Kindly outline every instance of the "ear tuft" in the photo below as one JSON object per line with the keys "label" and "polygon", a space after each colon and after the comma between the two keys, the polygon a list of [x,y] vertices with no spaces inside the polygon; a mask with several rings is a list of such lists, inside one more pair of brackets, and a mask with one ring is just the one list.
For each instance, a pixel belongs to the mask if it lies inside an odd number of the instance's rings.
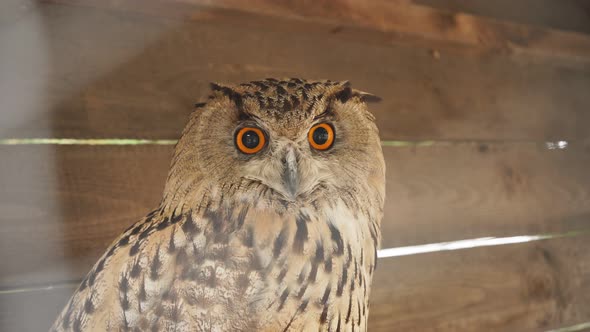
{"label": "ear tuft", "polygon": [[344,88],[336,93],[335,92],[334,98],[338,100],[343,103],[347,102],[353,95],[353,91],[352,90],[349,86],[345,86]]}
{"label": "ear tuft", "polygon": [[362,91],[355,89],[350,88],[349,83],[347,82],[343,86],[342,90],[339,91],[334,94],[334,98],[338,100],[343,103],[347,102],[349,100],[354,97],[358,97],[361,101],[369,103],[373,102],[377,102],[381,101],[381,98],[373,94]]}
{"label": "ear tuft", "polygon": [[225,96],[229,97],[230,100],[234,102],[239,109],[241,109],[243,105],[242,100],[242,96],[237,92],[231,88],[211,81],[210,86],[212,91],[214,92],[218,92]]}
{"label": "ear tuft", "polygon": [[211,81],[210,86],[211,90],[214,92],[218,91],[226,95],[228,95],[232,93],[233,91],[234,90],[229,87],[218,83],[212,82]]}
{"label": "ear tuft", "polygon": [[353,95],[358,96],[359,96],[362,101],[368,103],[374,103],[382,101],[382,98],[376,95],[362,91],[354,89],[353,91]]}

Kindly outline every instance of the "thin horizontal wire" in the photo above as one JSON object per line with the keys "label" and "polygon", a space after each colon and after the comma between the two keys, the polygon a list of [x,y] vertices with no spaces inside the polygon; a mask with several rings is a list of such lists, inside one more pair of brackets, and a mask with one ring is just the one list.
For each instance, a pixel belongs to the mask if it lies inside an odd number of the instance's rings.
{"label": "thin horizontal wire", "polygon": [[[174,139],[143,139],[121,138],[89,139],[65,138],[9,138],[7,139],[0,139],[0,145],[96,145],[173,145],[178,142]],[[463,144],[484,144],[488,145],[499,144],[521,144],[540,145],[544,146],[548,149],[563,149],[567,148],[569,143],[566,141],[545,142],[539,141],[520,141],[516,140],[504,141],[482,140],[383,140],[380,144],[384,147],[422,147],[445,146]]]}
{"label": "thin horizontal wire", "polygon": [[[137,139],[119,139],[115,138],[101,139],[84,139],[62,138],[13,138],[9,139],[0,139],[0,145],[173,145],[177,143],[177,140],[165,139],[167,140]],[[382,146],[394,146],[398,147],[407,146],[430,146],[437,143],[434,141],[382,141]]]}
{"label": "thin horizontal wire", "polygon": [[43,286],[32,286],[10,289],[4,289],[0,290],[0,295],[14,294],[31,292],[44,291],[48,291],[57,289],[61,289],[72,288],[76,287],[80,284],[81,280],[75,280],[71,281]]}
{"label": "thin horizontal wire", "polygon": [[[590,234],[590,231],[571,231],[573,232],[551,234],[529,235],[506,237],[488,237],[429,244],[401,247],[382,249],[378,251],[378,258],[384,258],[405,256],[435,252],[466,249],[480,247],[504,245],[522,243],[541,240],[576,236]],[[34,286],[0,290],[0,295],[13,294],[38,291],[46,291],[56,289],[74,288],[82,281],[72,281],[45,286]],[[580,330],[555,330],[558,332],[578,331]]]}
{"label": "thin horizontal wire", "polygon": [[103,139],[84,139],[62,138],[13,138],[9,139],[0,139],[0,145],[172,145],[176,144],[177,140],[160,139],[156,140],[150,139],[119,139],[115,138]]}
{"label": "thin horizontal wire", "polygon": [[560,328],[548,331],[546,332],[571,332],[586,331],[590,330],[590,322],[585,322],[587,323],[583,323],[567,327]]}
{"label": "thin horizontal wire", "polygon": [[411,246],[389,248],[378,250],[378,258],[384,258],[404,256],[445,251],[449,251],[482,247],[503,245],[523,243],[548,239],[578,236],[586,234],[590,234],[590,231],[574,231],[572,232],[551,234],[531,235],[527,235],[507,237],[487,237],[454,241],[428,244]]}

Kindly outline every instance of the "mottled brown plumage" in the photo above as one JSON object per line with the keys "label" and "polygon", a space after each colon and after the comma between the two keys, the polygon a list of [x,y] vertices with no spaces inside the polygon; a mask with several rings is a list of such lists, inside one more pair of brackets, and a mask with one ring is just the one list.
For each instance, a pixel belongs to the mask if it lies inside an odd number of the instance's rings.
{"label": "mottled brown plumage", "polygon": [[[231,87],[212,84],[213,93],[206,103],[198,104],[177,146],[160,206],[128,229],[112,244],[83,281],[52,327],[56,331],[285,331],[289,330],[366,331],[371,278],[375,267],[385,190],[384,179],[385,168],[377,129],[365,103],[369,95],[352,89],[344,82],[266,79]],[[256,126],[267,134],[267,143],[261,151],[251,155],[240,152],[235,144],[236,131],[243,126]],[[333,146],[324,152],[310,147],[308,134],[313,124],[329,123],[336,131]]]}

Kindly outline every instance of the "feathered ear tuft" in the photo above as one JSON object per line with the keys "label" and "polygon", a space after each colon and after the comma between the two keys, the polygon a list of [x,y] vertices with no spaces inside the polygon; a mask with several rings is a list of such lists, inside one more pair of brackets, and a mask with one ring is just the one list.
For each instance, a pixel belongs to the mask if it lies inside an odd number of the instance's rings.
{"label": "feathered ear tuft", "polygon": [[229,95],[230,94],[235,93],[235,92],[231,87],[220,84],[215,82],[211,82],[210,85],[211,90],[214,92],[220,92],[225,95]]}
{"label": "feathered ear tuft", "polygon": [[352,94],[352,90],[349,86],[345,86],[339,91],[335,93],[334,98],[338,100],[343,103],[347,102],[353,95]]}
{"label": "feathered ear tuft", "polygon": [[220,93],[225,96],[229,97],[229,99],[235,103],[239,110],[240,109],[241,109],[243,104],[242,101],[242,95],[237,92],[230,87],[226,86],[213,82],[211,82],[210,85],[211,90],[215,93],[216,92]]}
{"label": "feathered ear tuft", "polygon": [[369,103],[381,102],[382,98],[376,95],[366,92],[354,89],[353,90],[353,95],[360,97],[362,101]]}
{"label": "feathered ear tuft", "polygon": [[340,86],[342,89],[335,93],[333,97],[343,103],[347,102],[349,100],[354,97],[358,97],[360,99],[364,102],[377,102],[381,101],[381,98],[373,94],[362,91],[355,89],[351,89],[349,81],[343,81],[345,82],[340,82]]}

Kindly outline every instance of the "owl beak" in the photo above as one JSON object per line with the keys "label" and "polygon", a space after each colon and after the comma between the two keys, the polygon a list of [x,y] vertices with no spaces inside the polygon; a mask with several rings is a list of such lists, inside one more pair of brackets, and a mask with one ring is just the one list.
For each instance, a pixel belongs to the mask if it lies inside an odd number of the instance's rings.
{"label": "owl beak", "polygon": [[282,180],[285,193],[290,199],[294,200],[297,196],[298,191],[299,187],[299,176],[297,156],[295,150],[292,146],[286,147],[286,152],[282,160],[283,166]]}

